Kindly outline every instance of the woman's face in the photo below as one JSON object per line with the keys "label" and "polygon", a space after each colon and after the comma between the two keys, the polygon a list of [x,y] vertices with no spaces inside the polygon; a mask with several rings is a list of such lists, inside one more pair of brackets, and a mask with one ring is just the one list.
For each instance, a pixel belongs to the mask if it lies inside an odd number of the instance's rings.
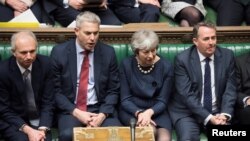
{"label": "woman's face", "polygon": [[140,64],[141,65],[145,67],[150,66],[153,64],[154,64],[154,62],[156,55],[157,49],[155,48],[148,50],[143,49],[138,51],[137,57],[138,61]]}

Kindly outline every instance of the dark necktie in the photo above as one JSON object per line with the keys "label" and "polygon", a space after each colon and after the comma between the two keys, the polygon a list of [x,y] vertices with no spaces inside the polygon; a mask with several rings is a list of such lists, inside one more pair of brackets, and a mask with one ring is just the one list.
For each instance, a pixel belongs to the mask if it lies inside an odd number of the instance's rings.
{"label": "dark necktie", "polygon": [[30,120],[34,119],[38,119],[39,115],[38,117],[37,109],[36,107],[34,94],[30,78],[28,77],[30,72],[30,70],[26,69],[24,73],[23,74],[25,85],[25,92],[26,96],[27,104],[28,115]]}
{"label": "dark necktie", "polygon": [[203,103],[205,108],[211,113],[212,111],[212,98],[211,83],[211,72],[209,62],[210,62],[210,58],[207,57],[205,60],[206,64],[205,62],[205,67],[204,82],[204,99]]}
{"label": "dark necktie", "polygon": [[79,85],[78,89],[78,93],[76,105],[77,108],[83,111],[86,111],[87,109],[87,91],[88,87],[89,71],[89,60],[88,56],[89,52],[88,51],[84,51],[84,53],[83,51],[84,57],[81,68],[80,77]]}

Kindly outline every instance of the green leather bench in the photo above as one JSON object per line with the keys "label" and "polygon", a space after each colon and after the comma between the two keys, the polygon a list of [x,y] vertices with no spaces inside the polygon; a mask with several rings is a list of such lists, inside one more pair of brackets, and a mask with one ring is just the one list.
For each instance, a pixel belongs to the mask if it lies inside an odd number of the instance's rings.
{"label": "green leather bench", "polygon": [[[179,53],[190,46],[192,44],[160,44],[158,49],[158,53],[164,57],[168,59],[173,62],[175,55]],[[250,52],[250,43],[242,43],[232,44],[228,44],[222,43],[224,44],[218,44],[222,47],[230,49],[234,52],[235,56],[238,56],[248,52]],[[126,57],[132,54],[132,52],[129,44],[112,44],[116,52],[118,62],[119,62]],[[41,43],[43,44],[39,44],[38,51],[39,54],[48,55],[50,55],[50,53],[52,49],[55,44],[51,44]],[[11,50],[11,48],[9,44],[0,44],[0,54],[2,58],[2,60],[8,58],[11,54],[10,48]]]}
{"label": "green leather bench", "polygon": [[[158,53],[164,57],[168,59],[173,62],[175,55],[179,53],[190,46],[192,44],[160,44],[158,49]],[[237,56],[250,52],[250,43],[240,43],[236,44],[218,44],[222,47],[224,47],[233,50],[233,51],[236,57]],[[130,48],[130,45],[126,44],[112,44],[112,45],[115,49],[118,61],[119,62],[126,57],[132,54],[132,52]],[[50,55],[50,53],[52,49],[55,44],[44,43],[40,43],[38,49],[38,53],[41,54],[46,55]],[[5,59],[7,59],[11,54],[10,48],[11,48],[9,44],[0,44],[0,55],[2,56],[2,60]],[[57,136],[57,132],[54,128],[52,133],[53,135],[53,141],[56,141]],[[206,141],[207,139],[202,133],[201,137],[201,141]],[[173,141],[176,140],[176,136],[174,132],[173,133]]]}

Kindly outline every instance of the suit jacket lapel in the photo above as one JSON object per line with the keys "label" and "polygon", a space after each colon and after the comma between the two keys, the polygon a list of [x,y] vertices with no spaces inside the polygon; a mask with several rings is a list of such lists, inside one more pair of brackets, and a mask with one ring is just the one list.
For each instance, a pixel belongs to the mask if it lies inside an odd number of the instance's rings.
{"label": "suit jacket lapel", "polygon": [[[194,81],[193,79],[194,82],[198,82],[199,85],[198,86],[200,92],[202,92],[202,87],[203,79],[201,69],[201,65],[200,60],[197,49],[196,50],[195,46],[191,53],[191,66],[192,68],[194,73],[193,74],[194,76],[193,77]],[[201,93],[199,93],[200,95],[201,97]]]}
{"label": "suit jacket lapel", "polygon": [[99,83],[100,74],[101,70],[102,62],[103,59],[101,59],[102,57],[102,52],[101,47],[97,42],[94,52],[94,74],[95,86],[97,94],[98,94],[99,90],[99,86],[98,81]]}
{"label": "suit jacket lapel", "polygon": [[223,68],[222,62],[223,64],[222,60],[223,61],[221,58],[221,54],[217,46],[216,49],[216,50],[214,54],[214,72],[215,88],[215,93],[218,98],[219,90],[219,86],[220,82],[219,84],[221,78],[222,68],[223,70],[222,66]]}
{"label": "suit jacket lapel", "polygon": [[247,72],[248,75],[246,76],[250,76],[250,54],[249,54],[246,60],[246,65],[245,65]]}
{"label": "suit jacket lapel", "polygon": [[33,64],[31,74],[32,78],[31,76],[31,81],[34,94],[36,100],[38,98],[38,94],[39,86],[40,82],[39,84],[41,77],[40,78],[41,74],[41,69],[39,69],[39,63],[37,59],[38,59],[37,57],[36,61],[33,62]]}
{"label": "suit jacket lapel", "polygon": [[69,69],[70,67],[71,80],[73,84],[73,88],[74,92],[72,93],[76,93],[77,73],[77,60],[76,49],[75,40],[71,40],[71,42],[68,47],[68,55],[67,57],[69,65],[68,63],[69,67],[70,65]]}
{"label": "suit jacket lapel", "polygon": [[15,58],[13,57],[11,57],[10,62],[10,71],[12,76],[14,76],[11,78],[14,78],[14,82],[18,92],[19,93],[23,95],[20,95],[20,99],[21,98],[23,102],[25,102],[25,98],[24,94],[25,90],[24,88],[25,88],[24,84],[23,77],[18,66]]}

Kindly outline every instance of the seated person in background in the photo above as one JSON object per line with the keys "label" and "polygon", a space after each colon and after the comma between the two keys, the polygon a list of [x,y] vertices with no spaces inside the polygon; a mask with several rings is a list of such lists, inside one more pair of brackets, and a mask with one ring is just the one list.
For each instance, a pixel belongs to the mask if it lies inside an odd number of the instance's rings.
{"label": "seated person in background", "polygon": [[171,131],[172,127],[170,118],[167,109],[169,98],[171,94],[172,90],[173,78],[173,68],[170,62],[161,56],[157,55],[157,50],[159,42],[158,36],[155,32],[148,30],[141,30],[133,33],[131,44],[134,55],[123,60],[121,66],[120,70],[121,84],[121,93],[120,100],[121,100],[119,112],[119,117],[121,121],[124,125],[129,126],[131,118],[135,118],[137,121],[136,125],[142,127],[153,126],[156,132],[156,141],[171,141]]}
{"label": "seated person in background", "polygon": [[45,22],[43,20],[44,15],[42,5],[40,0],[0,0],[0,22],[7,22],[29,9],[31,9],[31,10],[39,22],[41,23]]}
{"label": "seated person in background", "polygon": [[169,17],[173,19],[179,23],[179,25],[183,27],[187,27],[192,26],[203,20],[206,14],[206,11],[203,5],[203,4],[202,0],[163,0],[161,9],[163,13],[164,14]]}
{"label": "seated person in background", "polygon": [[3,138],[8,141],[51,141],[51,133],[47,132],[52,125],[53,115],[53,107],[54,101],[53,88],[52,75],[50,67],[50,61],[49,57],[36,54],[38,44],[35,35],[31,32],[27,31],[24,31],[13,34],[11,39],[11,43],[13,56],[8,59],[1,62],[0,67],[0,124],[1,128],[6,127],[2,132]]}
{"label": "seated person in background", "polygon": [[175,66],[174,70],[176,92],[173,96],[169,104],[169,111],[177,136],[177,141],[200,141],[200,133],[202,130],[206,131],[204,127],[210,124],[213,125],[225,125],[229,123],[234,113],[234,108],[237,97],[235,75],[235,62],[233,53],[230,49],[221,48],[216,45],[217,41],[216,28],[214,25],[206,23],[199,23],[193,27],[193,41],[194,45],[177,55],[175,59]]}
{"label": "seated person in background", "polygon": [[120,85],[119,72],[114,48],[99,41],[100,18],[95,14],[86,10],[85,12],[79,14],[76,19],[76,26],[75,30],[76,38],[55,46],[52,50],[51,56],[52,60],[52,68],[54,73],[55,93],[56,105],[58,109],[57,118],[58,116],[59,141],[72,141],[73,137],[73,127],[93,127],[116,126],[121,126],[121,124],[117,117],[116,105],[119,99],[119,91]]}
{"label": "seated person in background", "polygon": [[236,58],[236,74],[238,98],[236,105],[235,113],[236,119],[236,123],[242,124],[246,124],[250,125],[250,85],[250,53],[247,54]]}
{"label": "seated person in background", "polygon": [[161,0],[111,0],[114,7],[114,9],[115,13],[120,20],[125,23],[129,23],[152,22],[158,22],[160,15],[160,6]]}
{"label": "seated person in background", "polygon": [[47,6],[45,6],[45,9],[46,11],[49,15],[51,19],[53,19],[58,22],[63,26],[65,27],[67,26],[75,20],[78,14],[84,11],[90,11],[96,14],[100,17],[102,26],[103,25],[120,25],[122,24],[120,21],[109,7],[107,0],[104,0],[98,5],[93,6],[88,3],[87,4],[87,0],[45,0],[43,1],[47,1]]}
{"label": "seated person in background", "polygon": [[[216,11],[217,15],[217,26],[237,26],[241,25],[244,17],[249,25],[249,4],[249,0],[203,0],[204,4],[212,8]],[[244,6],[245,8],[245,9],[243,8]],[[248,6],[248,10],[247,8]]]}

